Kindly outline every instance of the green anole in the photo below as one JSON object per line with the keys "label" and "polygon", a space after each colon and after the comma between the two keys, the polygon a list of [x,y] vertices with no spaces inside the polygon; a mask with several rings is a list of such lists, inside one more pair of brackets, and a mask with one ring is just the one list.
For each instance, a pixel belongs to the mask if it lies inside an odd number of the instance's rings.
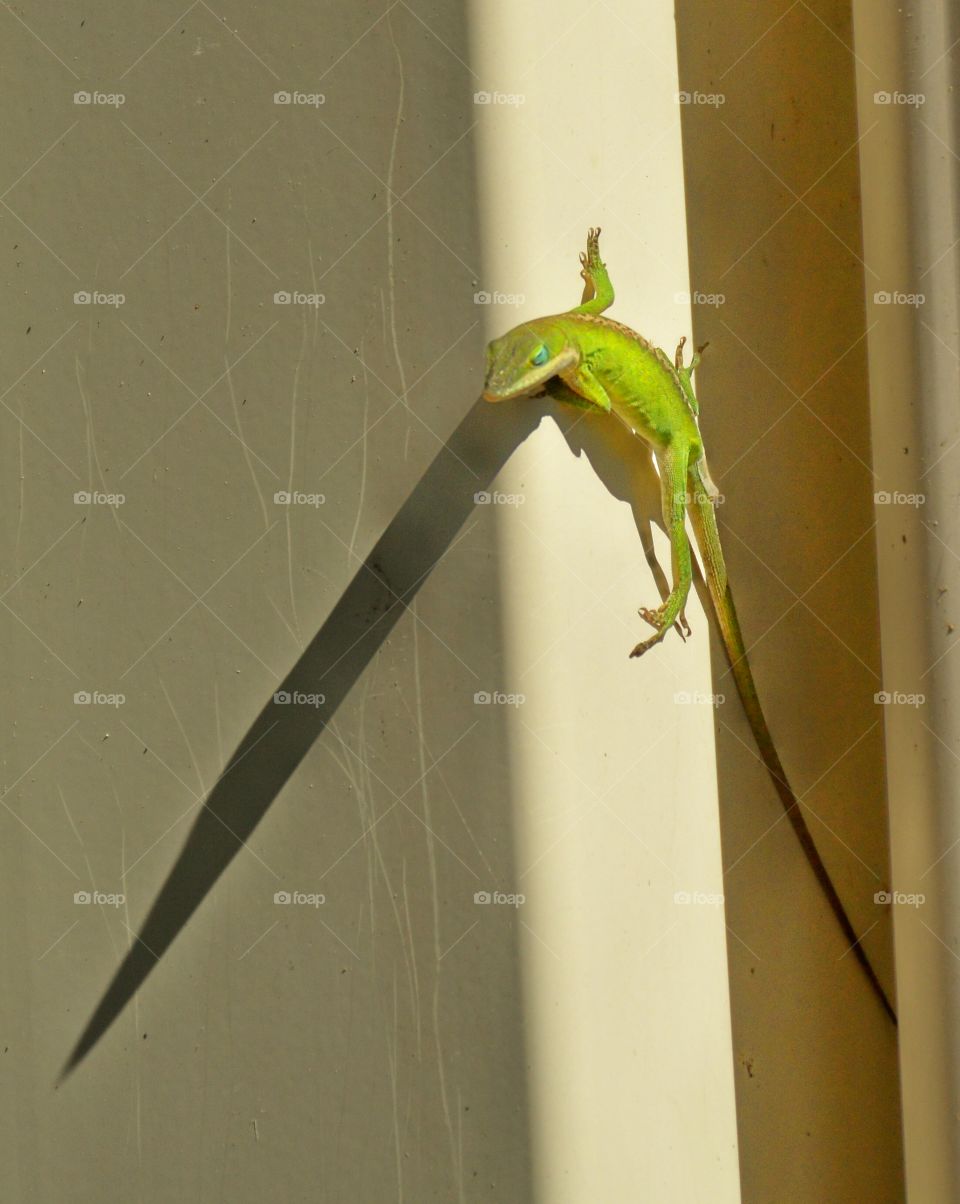
{"label": "green anole", "polygon": [[896,1024],[896,1014],[863,948],[818,851],[774,745],[752,675],[728,580],[714,509],[718,493],[708,471],[698,420],[699,406],[691,383],[703,346],[684,365],[682,338],[673,361],[632,329],[604,315],[614,300],[613,286],[599,252],[599,229],[591,229],[580,260],[584,288],[580,305],[564,313],[526,321],[488,344],[484,398],[492,403],[542,394],[576,407],[615,415],[654,452],[660,479],[663,522],[672,546],[673,582],[668,598],[655,610],[643,608],[638,612],[653,627],[653,634],[635,646],[630,655],[637,658],[660,641],[678,622],[688,634],[684,610],[692,579],[692,558],[685,525],[688,513],[702,559],[708,589],[736,685],[762,759],[811,868],[842,931],[888,1016]]}

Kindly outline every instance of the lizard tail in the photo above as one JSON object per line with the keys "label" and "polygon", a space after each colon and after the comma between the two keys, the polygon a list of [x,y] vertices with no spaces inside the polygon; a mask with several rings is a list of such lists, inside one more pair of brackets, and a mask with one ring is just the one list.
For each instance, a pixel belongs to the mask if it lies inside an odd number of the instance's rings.
{"label": "lizard tail", "polygon": [[869,960],[818,850],[778,755],[763,712],[749,663],[726,571],[712,502],[695,469],[691,474],[695,495],[689,511],[698,546],[705,561],[706,579],[725,650],[748,721],[763,761],[810,867],[839,925],[888,1017],[896,1026],[897,1018],[892,1005]]}

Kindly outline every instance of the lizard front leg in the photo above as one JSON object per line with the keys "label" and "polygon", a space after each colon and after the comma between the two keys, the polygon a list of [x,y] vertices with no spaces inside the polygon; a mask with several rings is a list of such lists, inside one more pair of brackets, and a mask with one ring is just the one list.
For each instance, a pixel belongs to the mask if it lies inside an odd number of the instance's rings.
{"label": "lizard front leg", "polygon": [[554,401],[586,411],[596,410],[595,405],[577,393],[559,377],[554,377],[546,381],[541,391],[533,396],[538,397],[548,396]]}
{"label": "lizard front leg", "polygon": [[599,247],[600,228],[592,228],[588,231],[587,250],[580,255],[581,275],[584,281],[584,287],[580,305],[569,312],[575,313],[598,314],[610,307],[614,300],[614,290],[605,265],[600,258]]}
{"label": "lizard front leg", "polygon": [[636,658],[662,640],[669,629],[683,614],[692,578],[691,551],[685,528],[688,450],[685,443],[656,451],[661,483],[661,501],[664,524],[671,542],[673,571],[673,587],[666,601],[656,610],[641,608],[639,614],[655,628],[655,634],[635,646],[630,655]]}
{"label": "lizard front leg", "polygon": [[[603,385],[587,361],[583,359],[579,364],[559,374],[560,381],[586,401],[606,413],[610,413],[612,409],[612,402]],[[557,400],[567,400],[561,397]]]}

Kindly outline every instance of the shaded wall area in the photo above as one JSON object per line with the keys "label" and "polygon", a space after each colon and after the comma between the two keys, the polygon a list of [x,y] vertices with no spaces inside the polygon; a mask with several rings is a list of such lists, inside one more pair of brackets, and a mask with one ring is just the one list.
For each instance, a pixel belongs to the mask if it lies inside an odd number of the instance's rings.
{"label": "shaded wall area", "polygon": [[[484,338],[474,297],[479,254],[471,139],[473,85],[462,10],[412,4],[239,7],[224,21],[205,6],[161,14],[152,6],[6,13],[5,257],[3,391],[4,782],[3,901],[4,1198],[21,1200],[528,1199],[530,1187],[515,917],[473,899],[512,882],[509,764],[498,714],[473,698],[500,677],[494,532],[489,512],[460,497],[461,532],[416,581],[399,586],[433,524],[426,496],[377,564],[365,559],[477,396]],[[348,641],[321,663],[300,659],[357,573],[377,579],[338,629],[372,641],[365,666]],[[64,1082],[56,1077],[125,959],[139,969],[112,998]],[[483,488],[484,441],[459,442],[461,486]],[[166,946],[150,949],[141,924],[151,908]]]}
{"label": "shaded wall area", "polygon": [[[711,342],[698,378],[703,432],[723,498],[719,522],[750,656],[773,733],[826,864],[888,990],[893,986],[890,916],[873,898],[889,884],[881,707],[874,700],[881,687],[864,295],[888,286],[862,257],[857,139],[870,136],[870,126],[858,128],[849,4],[830,2],[779,6],[777,10],[691,1],[677,4],[681,88],[691,97],[682,112],[695,343]],[[845,947],[757,759],[742,714],[730,705],[718,717],[718,745],[742,1183],[745,1199],[903,1199],[896,1038]],[[719,689],[732,683],[718,647],[714,670]]]}

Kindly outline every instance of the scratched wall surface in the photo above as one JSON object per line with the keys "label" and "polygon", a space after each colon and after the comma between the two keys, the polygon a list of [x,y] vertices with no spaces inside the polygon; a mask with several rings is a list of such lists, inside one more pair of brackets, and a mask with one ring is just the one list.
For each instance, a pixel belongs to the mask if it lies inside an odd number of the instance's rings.
{"label": "scratched wall surface", "polygon": [[[858,123],[850,5],[844,0],[810,0],[766,6],[687,0],[677,6],[681,86],[691,98],[683,116],[688,225],[696,341],[711,341],[699,376],[702,425],[724,501],[719,517],[731,577],[761,697],[821,854],[888,992],[893,986],[890,916],[874,899],[889,883],[881,690],[874,493],[881,486],[872,472],[864,294],[895,287],[863,259],[858,144],[876,135],[874,118]],[[832,920],[751,749],[749,734],[739,715],[726,708],[717,731],[728,925],[737,937],[728,942],[742,1185],[747,1200],[884,1200],[903,1199],[896,1035],[869,992]],[[887,85],[876,63],[860,60],[879,90]],[[717,682],[730,682],[720,653],[715,658]]]}
{"label": "scratched wall surface", "polygon": [[[1,1048],[4,1102],[0,1194],[6,1201],[518,1200],[529,1198],[523,1040],[512,908],[477,908],[473,894],[509,885],[512,865],[508,763],[496,708],[477,708],[473,694],[498,678],[497,587],[490,508],[478,508],[334,714],[323,713],[324,671],[288,701],[271,697],[478,391],[483,335],[473,294],[479,269],[470,134],[473,85],[460,6],[427,2],[231,5],[228,14],[197,4],[18,5],[0,12],[4,43],[2,450],[3,803]],[[59,1087],[56,1080],[186,842],[204,799],[261,709],[275,704],[277,732],[329,720],[221,876],[206,882],[202,864],[182,889],[200,901],[132,999],[122,1001]],[[230,770],[238,807],[261,805],[243,759]],[[273,729],[249,755],[269,761]],[[228,806],[213,823],[234,843]]]}

